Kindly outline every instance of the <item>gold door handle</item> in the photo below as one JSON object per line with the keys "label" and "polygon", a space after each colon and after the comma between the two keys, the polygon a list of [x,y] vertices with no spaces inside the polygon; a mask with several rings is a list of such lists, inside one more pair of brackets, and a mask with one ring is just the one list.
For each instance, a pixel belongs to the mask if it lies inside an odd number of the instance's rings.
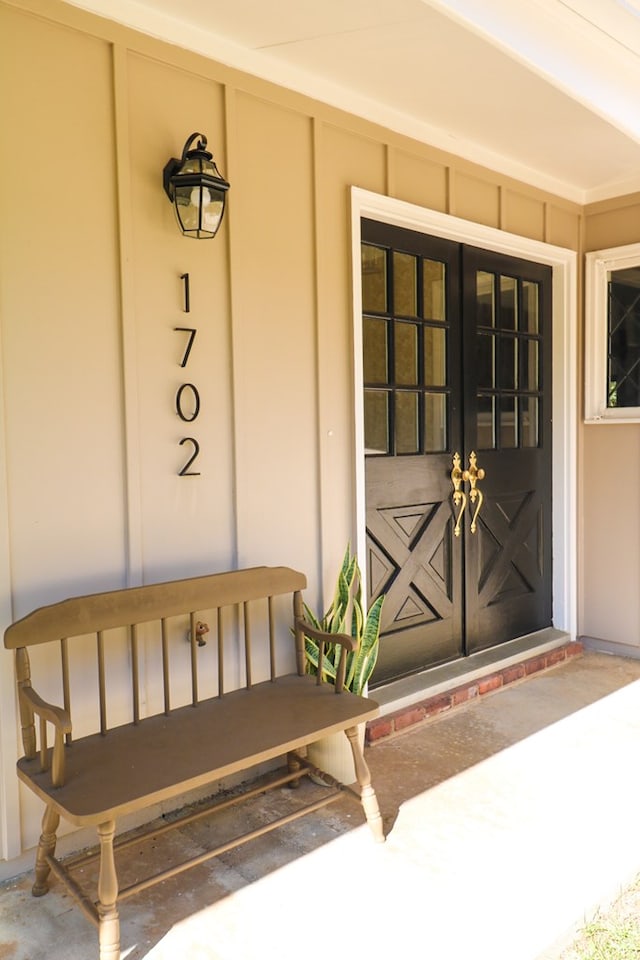
{"label": "gold door handle", "polygon": [[[460,455],[456,452],[453,457],[453,466],[450,475],[454,490],[453,494],[454,514],[456,518],[454,533],[456,537],[460,537],[461,527],[461,521],[467,505],[467,494],[461,489],[464,478],[464,475],[460,467],[461,463]],[[455,510],[458,509],[457,515]]]}
{"label": "gold door handle", "polygon": [[472,517],[470,529],[471,533],[475,533],[477,529],[477,520],[483,503],[484,497],[482,492],[477,485],[478,481],[485,479],[485,472],[483,468],[478,468],[476,454],[473,450],[469,456],[469,468],[462,473],[462,479],[470,483],[470,490],[469,499],[472,504],[477,503]]}

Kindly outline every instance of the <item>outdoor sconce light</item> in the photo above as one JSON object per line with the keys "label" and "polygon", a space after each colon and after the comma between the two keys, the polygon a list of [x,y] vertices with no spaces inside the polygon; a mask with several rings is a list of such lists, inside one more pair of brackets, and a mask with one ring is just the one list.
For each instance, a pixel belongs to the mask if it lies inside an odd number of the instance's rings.
{"label": "outdoor sconce light", "polygon": [[[213,238],[218,230],[224,214],[226,195],[230,185],[221,175],[210,153],[206,150],[207,142],[206,136],[196,132],[189,137],[184,146],[181,159],[171,158],[167,163],[163,172],[164,189],[174,206],[178,222],[182,231],[185,236],[198,239]],[[195,139],[199,138],[195,149],[189,149]]]}

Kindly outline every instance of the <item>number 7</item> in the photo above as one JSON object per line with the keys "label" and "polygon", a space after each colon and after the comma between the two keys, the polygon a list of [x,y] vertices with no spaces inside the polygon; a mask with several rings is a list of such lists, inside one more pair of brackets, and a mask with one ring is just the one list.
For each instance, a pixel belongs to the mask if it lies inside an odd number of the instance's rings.
{"label": "number 7", "polygon": [[182,368],[186,367],[187,362],[194,342],[197,331],[195,328],[174,327],[175,332],[185,332],[190,334],[184,355],[180,365]]}

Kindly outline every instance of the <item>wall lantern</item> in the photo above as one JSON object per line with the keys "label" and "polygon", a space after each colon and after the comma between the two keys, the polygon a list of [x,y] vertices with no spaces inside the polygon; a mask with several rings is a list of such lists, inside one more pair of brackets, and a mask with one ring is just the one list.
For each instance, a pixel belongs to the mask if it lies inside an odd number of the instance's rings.
{"label": "wall lantern", "polygon": [[[196,132],[189,137],[184,146],[181,159],[171,158],[167,163],[163,172],[164,189],[174,206],[179,225],[185,236],[198,239],[213,238],[218,230],[224,214],[226,195],[230,185],[221,175],[210,153],[206,150],[207,142],[206,136]],[[195,139],[199,138],[195,148],[189,149]]]}

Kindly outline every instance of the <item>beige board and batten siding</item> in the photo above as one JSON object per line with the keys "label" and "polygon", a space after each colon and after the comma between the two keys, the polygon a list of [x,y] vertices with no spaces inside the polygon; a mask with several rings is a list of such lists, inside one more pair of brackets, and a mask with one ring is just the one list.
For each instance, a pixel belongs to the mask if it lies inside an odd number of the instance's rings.
{"label": "beige board and batten siding", "polygon": [[[582,612],[581,631],[585,636],[631,647],[640,647],[640,502],[632,480],[640,471],[640,425],[635,423],[622,424],[602,423],[583,426],[583,483],[582,506],[583,546]],[[636,194],[588,205],[585,209],[584,250],[588,252],[637,243],[640,239],[640,195]]]}
{"label": "beige board and batten siding", "polygon": [[[0,66],[3,96],[0,263],[2,376],[1,442],[6,448],[6,488],[0,487],[0,570],[7,571],[0,598],[3,626],[38,605],[82,592],[224,569],[239,564],[286,563],[308,573],[312,605],[330,588],[347,539],[353,537],[355,508],[353,346],[350,193],[352,185],[577,250],[581,212],[578,207],[313,100],[53,0],[1,0],[0,5]],[[205,133],[231,188],[227,215],[217,239],[199,244],[181,237],[161,184],[162,167],[195,129]],[[18,737],[10,655],[2,651],[0,715],[2,855],[10,860],[38,839],[41,809],[19,794],[15,773]],[[202,412],[192,424],[176,415],[175,394],[183,381],[196,385]],[[178,478],[186,449],[178,444],[185,435],[198,438],[200,477]],[[95,691],[95,655],[86,648],[87,724]],[[186,369],[179,366],[186,341],[176,325],[199,330]],[[191,313],[184,314],[181,273],[191,274]],[[120,644],[123,670],[127,643]]]}

